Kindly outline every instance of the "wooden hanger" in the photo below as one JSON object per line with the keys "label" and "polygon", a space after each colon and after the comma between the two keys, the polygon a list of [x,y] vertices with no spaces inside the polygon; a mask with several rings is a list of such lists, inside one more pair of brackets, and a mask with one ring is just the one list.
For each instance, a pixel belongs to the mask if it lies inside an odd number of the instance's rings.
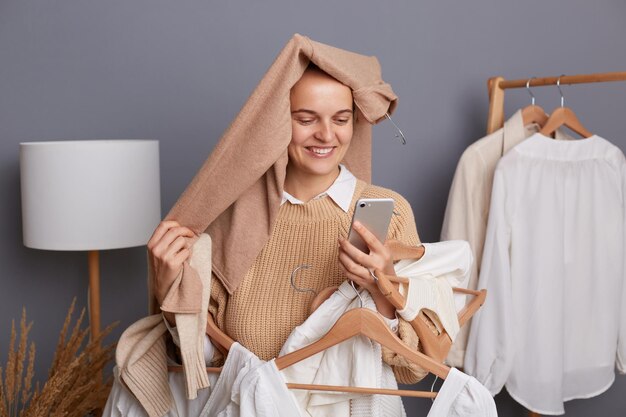
{"label": "wooden hanger", "polygon": [[[206,333],[213,344],[225,356],[226,356],[231,347],[236,342],[220,329],[216,324],[211,314],[207,313]],[[183,372],[183,367],[178,365],[168,365],[168,371],[175,372]],[[206,367],[207,372],[218,373],[223,369],[220,367]]]}
{"label": "wooden hanger", "polygon": [[574,112],[569,107],[560,107],[553,111],[547,122],[541,130],[540,133],[545,136],[551,136],[560,126],[566,126],[584,138],[588,138],[594,135],[584,127]]}
{"label": "wooden hanger", "polygon": [[[431,322],[422,310],[414,320],[410,322],[417,334],[425,354],[437,361],[443,362],[447,356],[451,348],[453,342],[448,333],[444,331],[439,334],[433,333],[429,324]],[[405,309],[406,299],[402,296],[394,283],[408,283],[410,279],[403,277],[394,277],[388,276],[380,271],[376,271],[377,285],[383,294],[397,310]],[[479,291],[454,287],[452,292],[473,295],[474,299],[461,310],[458,314],[459,326],[462,327],[475,313],[485,302],[487,291],[483,289]]]}
{"label": "wooden hanger", "polygon": [[[358,334],[363,334],[390,348],[395,352],[418,364],[425,369],[431,371],[441,378],[445,378],[451,369],[446,366],[436,362],[419,352],[414,352],[392,333],[377,313],[368,309],[360,308],[351,310],[342,316],[329,332],[317,342],[283,356],[276,359],[276,366],[280,370],[290,365],[351,337]],[[339,386],[290,383],[286,383],[289,389],[295,389],[370,394],[397,395],[424,398],[434,398],[437,393],[421,391]],[[211,314],[208,314],[206,330],[207,334],[216,346],[228,351],[235,342],[216,325]],[[181,372],[184,367],[169,365],[167,371],[176,372]],[[223,369],[220,367],[207,367],[207,372],[219,373]],[[351,335],[345,331],[346,326],[356,333]],[[363,327],[367,328],[363,333],[359,332]],[[339,333],[341,340],[337,339]],[[376,338],[368,335],[374,334]]]}
{"label": "wooden hanger", "polygon": [[[434,333],[431,329],[432,321],[428,318],[424,312],[420,312],[416,318],[410,323],[418,336],[425,354],[438,361],[443,362],[447,356],[451,348],[453,342],[449,336],[445,331],[439,334]],[[383,293],[397,310],[402,310],[407,302],[399,292],[393,283],[408,283],[408,279],[401,277],[387,277],[382,274],[378,274],[379,278],[379,287]],[[479,291],[453,287],[452,289],[454,293],[460,293],[474,296],[474,299],[461,310],[458,314],[459,325],[462,327],[475,313],[484,303],[486,296],[486,290]],[[339,288],[335,286],[321,291],[311,304],[310,313],[312,313],[333,293]]]}
{"label": "wooden hanger", "polygon": [[358,335],[366,336],[409,360],[419,365],[424,369],[445,380],[450,370],[447,366],[434,360],[418,351],[414,351],[401,341],[389,328],[378,313],[366,308],[355,308],[344,313],[328,332],[317,341],[300,349],[275,359],[277,368],[281,370],[295,363],[312,356],[328,348]]}
{"label": "wooden hanger", "polygon": [[[278,369],[281,370],[300,361],[310,357],[328,348],[358,335],[363,335],[375,341],[439,377],[445,379],[450,371],[449,367],[432,359],[418,351],[414,351],[401,341],[389,328],[378,313],[366,308],[356,308],[344,313],[330,330],[319,340],[302,348],[276,359],[275,363]],[[333,391],[372,394],[396,395],[428,398],[434,398],[437,393],[405,390],[320,385],[310,384],[295,384],[287,383],[288,388],[312,390]]]}
{"label": "wooden hanger", "polygon": [[[358,335],[363,335],[375,341],[440,378],[445,379],[450,372],[450,368],[439,361],[420,352],[412,350],[393,333],[377,312],[364,308],[357,308],[344,313],[330,330],[319,340],[309,345],[276,359],[275,364],[279,370],[312,356],[328,348]],[[324,390],[346,392],[360,392],[370,394],[379,394],[434,398],[437,393],[400,390],[371,389],[358,387],[324,386],[309,384],[287,384],[291,388],[314,390]],[[392,250],[392,257],[394,261],[401,259],[420,259],[426,250],[422,245],[418,247],[411,247],[395,241],[387,242]],[[327,290],[319,294],[328,293]]]}
{"label": "wooden hanger", "polygon": [[212,315],[208,312],[207,317],[206,333],[213,343],[219,350],[219,348],[223,349],[222,353],[226,354],[230,350],[231,346],[236,342],[231,338],[218,327],[215,322]]}
{"label": "wooden hanger", "polygon": [[[424,312],[420,312],[416,318],[410,323],[418,336],[425,354],[439,362],[443,362],[447,356],[453,343],[449,335],[445,331],[439,334],[433,333],[430,326],[431,321]],[[374,271],[378,287],[396,309],[401,310],[405,308],[406,300],[398,291],[397,284],[407,284],[410,280],[404,277],[388,276],[380,271]],[[461,328],[476,312],[484,303],[486,296],[486,290],[477,291],[454,287],[453,292],[475,296],[473,300],[458,313],[459,324]],[[393,262],[404,259],[412,259],[419,260],[425,254],[425,247],[421,245],[417,247],[405,245],[397,241],[389,241],[387,245],[391,248]],[[311,305],[311,313],[321,305],[338,287],[330,287],[318,293]]]}
{"label": "wooden hanger", "polygon": [[532,104],[522,109],[522,117],[524,126],[531,124],[536,124],[541,127],[545,125],[549,118],[543,108],[537,105]]}
{"label": "wooden hanger", "polygon": [[561,89],[560,88],[560,76],[557,82],[557,87],[561,95],[561,106],[552,112],[546,123],[539,133],[545,136],[550,136],[555,133],[556,129],[562,126],[566,126],[584,138],[588,138],[594,135],[584,127],[574,112],[569,108],[564,106],[564,97]]}

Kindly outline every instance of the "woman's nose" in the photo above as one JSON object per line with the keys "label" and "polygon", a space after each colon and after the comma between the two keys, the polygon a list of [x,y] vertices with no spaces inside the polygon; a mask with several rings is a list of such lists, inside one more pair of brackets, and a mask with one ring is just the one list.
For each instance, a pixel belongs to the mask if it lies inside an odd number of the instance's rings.
{"label": "woman's nose", "polygon": [[321,141],[328,142],[332,141],[334,137],[334,133],[332,123],[328,123],[324,122],[319,124],[319,128],[317,132],[316,133],[316,138]]}

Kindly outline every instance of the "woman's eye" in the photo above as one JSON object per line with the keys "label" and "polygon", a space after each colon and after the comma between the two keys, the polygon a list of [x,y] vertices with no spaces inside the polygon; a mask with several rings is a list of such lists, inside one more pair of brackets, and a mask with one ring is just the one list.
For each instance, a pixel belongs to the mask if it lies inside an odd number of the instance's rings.
{"label": "woman's eye", "polygon": [[339,118],[341,119],[336,119],[336,123],[343,125],[348,123],[351,120],[348,118]]}
{"label": "woman's eye", "polygon": [[309,125],[313,123],[314,121],[314,119],[297,119],[297,122],[302,125]]}

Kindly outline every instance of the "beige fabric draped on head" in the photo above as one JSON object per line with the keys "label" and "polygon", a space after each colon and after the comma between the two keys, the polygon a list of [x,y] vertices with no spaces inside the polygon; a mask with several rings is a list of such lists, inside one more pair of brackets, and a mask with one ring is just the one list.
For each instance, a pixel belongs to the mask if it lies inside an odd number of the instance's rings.
{"label": "beige fabric draped on head", "polygon": [[[288,157],[287,148],[291,138],[290,89],[298,81],[310,62],[352,89],[356,110],[353,139],[343,162],[358,178],[370,183],[371,169],[371,125],[378,122],[395,109],[397,98],[390,86],[381,79],[381,70],[377,59],[347,51],[313,41],[306,37],[296,34],[285,46],[197,174],[166,217],[192,229],[197,235],[205,231],[211,236],[213,244],[212,271],[230,294],[235,290],[269,238],[281,201]],[[183,310],[190,312],[199,307],[199,289],[192,280],[181,276],[163,304],[162,310],[175,312]],[[193,271],[186,265],[182,274],[193,275]]]}

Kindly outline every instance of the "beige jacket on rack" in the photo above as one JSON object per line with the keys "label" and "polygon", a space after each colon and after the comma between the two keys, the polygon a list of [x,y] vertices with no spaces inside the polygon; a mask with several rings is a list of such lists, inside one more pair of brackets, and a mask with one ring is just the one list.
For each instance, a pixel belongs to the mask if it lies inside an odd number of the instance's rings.
{"label": "beige jacket on rack", "polygon": [[[521,109],[504,123],[504,127],[475,142],[464,151],[457,166],[449,194],[441,235],[441,240],[465,240],[469,242],[474,256],[474,260],[467,289],[476,289],[480,269],[490,204],[493,179],[496,166],[501,157],[512,148],[535,133],[539,131],[539,127],[535,124],[524,126]],[[447,359],[448,365],[462,368],[464,364],[464,358],[470,324],[469,322],[460,331]],[[556,139],[570,139],[572,138],[557,129]]]}

